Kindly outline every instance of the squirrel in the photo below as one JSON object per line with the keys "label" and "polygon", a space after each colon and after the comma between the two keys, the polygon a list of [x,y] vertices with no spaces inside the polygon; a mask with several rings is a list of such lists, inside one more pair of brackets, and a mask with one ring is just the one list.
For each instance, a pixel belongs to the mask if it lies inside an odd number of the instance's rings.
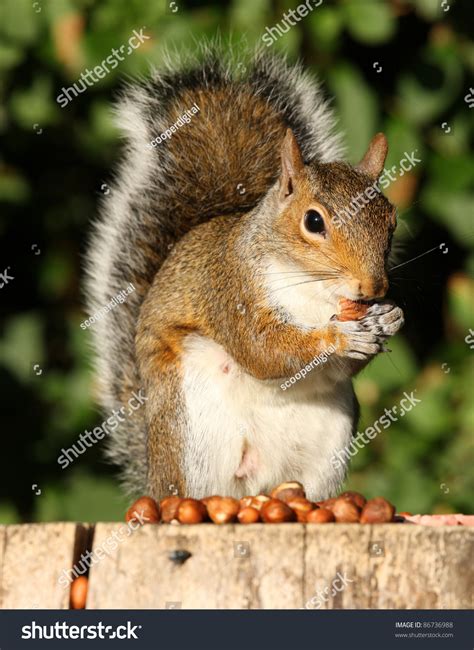
{"label": "squirrel", "polygon": [[[343,150],[331,109],[318,82],[299,65],[291,65],[279,57],[256,53],[245,67],[211,48],[200,56],[152,74],[151,79],[133,83],[123,92],[116,114],[127,141],[124,156],[94,228],[87,256],[87,303],[92,315],[131,282],[135,290],[92,328],[97,361],[100,400],[107,413],[128,403],[131,395],[143,389],[147,400],[111,433],[107,456],[122,467],[123,484],[130,494],[149,494],[157,499],[174,494],[199,498],[216,493],[237,497],[267,492],[271,486],[290,479],[304,483],[309,500],[321,500],[333,495],[345,480],[347,465],[330,463],[336,452],[348,444],[357,427],[359,409],[351,378],[384,348],[385,341],[403,326],[403,311],[385,297],[388,288],[387,261],[396,221],[395,207],[378,191],[349,222],[333,223],[336,213],[377,180],[384,167],[388,142],[383,134],[374,135],[362,160],[354,167],[343,161]],[[360,319],[337,319],[338,305],[341,299],[367,302],[366,314]],[[305,367],[307,376],[294,380]],[[314,358],[324,360],[314,368]]]}

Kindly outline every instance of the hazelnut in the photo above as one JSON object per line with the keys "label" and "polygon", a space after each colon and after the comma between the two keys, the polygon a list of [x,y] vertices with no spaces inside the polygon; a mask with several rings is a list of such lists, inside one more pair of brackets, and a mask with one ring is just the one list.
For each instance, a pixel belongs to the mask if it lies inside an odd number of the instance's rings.
{"label": "hazelnut", "polygon": [[337,523],[355,523],[359,521],[360,509],[351,501],[347,500],[342,497],[337,498],[332,507],[332,511],[335,517]]}
{"label": "hazelnut", "polygon": [[251,507],[252,507],[260,511],[260,510],[264,503],[268,502],[270,499],[270,497],[266,495],[261,494],[252,498],[252,500],[250,503]]}
{"label": "hazelnut", "polygon": [[214,523],[219,524],[223,524],[235,521],[240,509],[240,504],[238,500],[230,497],[215,497],[208,502],[207,507],[209,516]]}
{"label": "hazelnut", "polygon": [[342,321],[353,321],[358,320],[364,317],[369,307],[369,303],[365,302],[358,301],[354,301],[344,298],[339,301],[338,310],[337,320]]}
{"label": "hazelnut", "polygon": [[362,509],[365,505],[366,501],[365,497],[360,493],[355,491],[346,491],[339,495],[339,498],[343,498],[354,503],[358,508]]}
{"label": "hazelnut", "polygon": [[258,522],[260,519],[260,514],[258,510],[250,506],[241,509],[237,516],[238,521],[242,524],[250,524]]}
{"label": "hazelnut", "polygon": [[240,508],[242,509],[251,506],[254,497],[250,496],[246,496],[241,498],[240,498],[239,502],[240,504]]}
{"label": "hazelnut", "polygon": [[148,496],[143,496],[136,500],[127,511],[125,519],[127,523],[132,520],[137,521],[141,524],[148,523],[156,523],[160,521],[160,509],[156,501],[152,498]]}
{"label": "hazelnut", "polygon": [[360,519],[360,523],[385,523],[390,522],[393,520],[395,509],[392,504],[382,497],[377,497],[367,501],[362,511]]}
{"label": "hazelnut", "polygon": [[203,497],[205,498],[200,499],[201,503],[203,503],[207,509],[208,502],[209,503],[212,499],[221,498],[213,494],[213,496]]}
{"label": "hazelnut", "polygon": [[307,514],[307,520],[306,518],[307,523],[330,523],[335,521],[335,517],[332,511],[325,508],[320,508],[313,510]]}
{"label": "hazelnut", "polygon": [[84,609],[86,605],[88,586],[88,578],[84,576],[81,576],[74,579],[71,584],[70,591],[70,609]]}
{"label": "hazelnut", "polygon": [[296,515],[297,521],[301,523],[305,523],[306,521],[307,514],[313,510],[313,505],[308,499],[301,497],[296,497],[291,499],[286,502],[289,507],[294,511]]}
{"label": "hazelnut", "polygon": [[271,499],[262,505],[260,512],[260,515],[263,521],[267,523],[280,523],[292,521],[295,519],[295,515],[292,509],[285,503],[277,499]]}
{"label": "hazelnut", "polygon": [[288,500],[293,498],[300,497],[305,498],[306,496],[303,486],[298,482],[292,481],[283,483],[273,489],[270,494],[273,499],[278,499],[285,502],[288,502]]}
{"label": "hazelnut", "polygon": [[182,499],[178,507],[177,516],[178,519],[181,524],[197,524],[203,522],[206,517],[206,508],[203,503],[197,500],[189,498]]}
{"label": "hazelnut", "polygon": [[183,499],[178,496],[170,496],[165,498],[160,502],[161,514],[162,521],[169,524],[172,520],[177,519],[178,508],[180,504]]}
{"label": "hazelnut", "polygon": [[332,508],[335,502],[336,502],[336,498],[330,498],[325,500],[316,502],[316,504],[318,507],[327,509],[332,510]]}

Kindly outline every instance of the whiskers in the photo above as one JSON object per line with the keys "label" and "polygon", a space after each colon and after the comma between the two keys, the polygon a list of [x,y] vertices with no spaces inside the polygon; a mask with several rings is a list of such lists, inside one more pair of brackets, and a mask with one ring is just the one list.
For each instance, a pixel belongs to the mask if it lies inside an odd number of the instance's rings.
{"label": "whiskers", "polygon": [[[339,276],[328,276],[326,277],[318,277],[310,279],[303,280],[299,282],[291,283],[281,287],[272,287],[272,290],[274,293],[279,291],[284,290],[305,284],[315,283],[325,281],[332,280]],[[302,277],[307,277],[305,276],[299,276]],[[296,279],[295,277],[291,279]]]}

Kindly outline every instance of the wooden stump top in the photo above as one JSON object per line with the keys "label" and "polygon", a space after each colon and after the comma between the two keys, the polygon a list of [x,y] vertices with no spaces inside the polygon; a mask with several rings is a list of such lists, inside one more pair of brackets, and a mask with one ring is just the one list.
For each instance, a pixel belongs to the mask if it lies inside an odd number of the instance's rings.
{"label": "wooden stump top", "polygon": [[426,527],[407,524],[362,525],[358,524],[327,524],[323,525],[285,524],[224,525],[202,524],[193,526],[147,525],[131,533],[125,523],[70,524],[68,523],[0,526],[0,608],[69,608],[69,588],[64,576],[72,574],[73,565],[89,566],[89,585],[87,608],[99,609],[108,608],[157,609],[171,608],[208,609],[347,609],[469,609],[473,608],[474,561],[474,529],[462,526]]}

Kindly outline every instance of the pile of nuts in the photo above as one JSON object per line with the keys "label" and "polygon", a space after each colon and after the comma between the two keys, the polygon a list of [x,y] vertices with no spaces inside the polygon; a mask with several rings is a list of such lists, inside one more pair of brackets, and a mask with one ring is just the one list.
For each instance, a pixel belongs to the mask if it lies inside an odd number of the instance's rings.
{"label": "pile of nuts", "polygon": [[288,522],[311,523],[384,523],[403,520],[395,517],[395,508],[390,502],[380,496],[367,501],[362,494],[352,491],[346,491],[337,497],[315,502],[308,500],[302,485],[295,481],[284,483],[273,489],[269,495],[246,496],[239,500],[231,497],[211,496],[199,500],[172,496],[162,499],[159,504],[152,497],[144,496],[138,499],[129,509],[126,514],[126,522],[139,517],[149,523],[166,523],[197,524],[211,521],[216,524],[236,523],[249,524],[261,522],[266,523],[283,523]]}

